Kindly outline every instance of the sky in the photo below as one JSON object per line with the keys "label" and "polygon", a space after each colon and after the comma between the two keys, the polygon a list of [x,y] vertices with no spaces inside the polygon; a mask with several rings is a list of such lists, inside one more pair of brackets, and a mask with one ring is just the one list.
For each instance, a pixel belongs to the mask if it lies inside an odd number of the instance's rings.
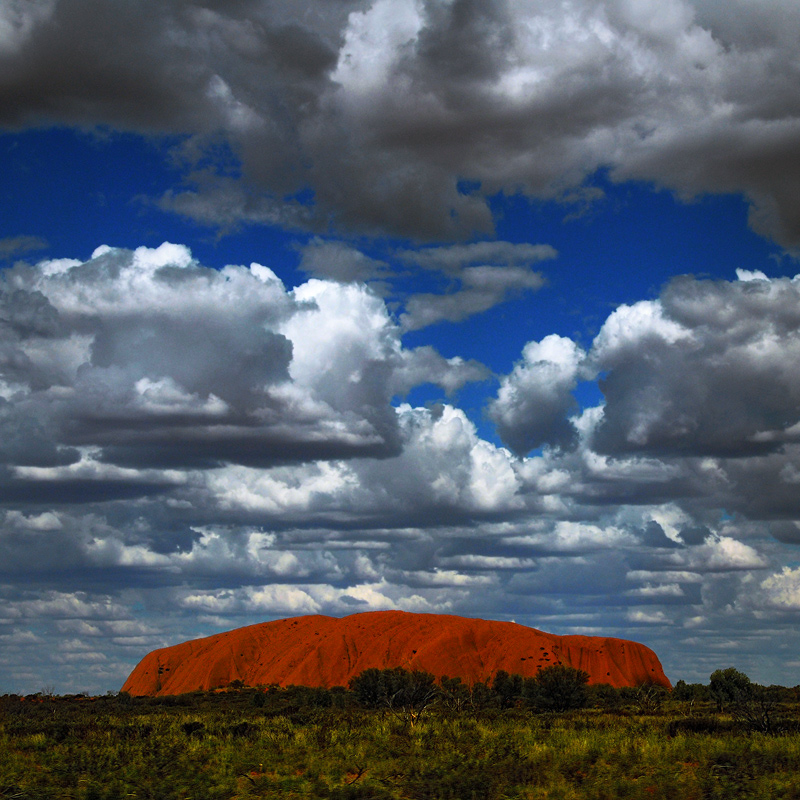
{"label": "sky", "polygon": [[592,634],[633,639],[654,648],[671,680],[706,681],[713,670],[734,665],[759,683],[800,684],[800,181],[800,5],[790,0],[91,0],[3,0],[0,17],[0,692],[115,692],[141,657],[154,648],[274,618],[391,609],[509,620],[559,634]]}

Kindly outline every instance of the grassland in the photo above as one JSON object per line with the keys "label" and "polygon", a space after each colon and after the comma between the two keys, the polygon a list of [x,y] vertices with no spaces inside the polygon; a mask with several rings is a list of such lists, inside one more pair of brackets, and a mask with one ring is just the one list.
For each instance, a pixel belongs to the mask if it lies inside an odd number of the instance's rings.
{"label": "grassland", "polygon": [[800,710],[796,690],[784,690],[771,701],[768,733],[743,715],[722,712],[708,699],[648,691],[593,690],[586,708],[561,713],[538,712],[519,701],[504,709],[490,691],[458,703],[440,693],[421,710],[402,707],[364,708],[352,692],[301,689],[238,689],[168,698],[4,696],[0,700],[0,798],[100,800],[131,798],[218,800],[233,798],[329,798],[333,800],[381,800],[453,798],[457,800],[617,800],[621,798],[708,800],[800,798]]}

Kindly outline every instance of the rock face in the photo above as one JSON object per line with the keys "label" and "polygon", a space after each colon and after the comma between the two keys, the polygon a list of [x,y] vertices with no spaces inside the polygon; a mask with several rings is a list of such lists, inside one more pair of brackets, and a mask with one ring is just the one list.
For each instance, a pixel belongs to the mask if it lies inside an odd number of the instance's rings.
{"label": "rock face", "polygon": [[380,611],[335,618],[316,615],[266,622],[152,651],[137,665],[121,689],[133,695],[170,695],[225,686],[238,679],[246,685],[346,686],[349,680],[368,668],[401,667],[410,670],[423,670],[438,676],[461,677],[468,685],[492,678],[499,670],[533,677],[540,668],[559,663],[587,671],[593,684],[606,683],[616,687],[653,683],[667,687],[671,686],[655,653],[644,645],[621,639],[584,636],[557,636],[514,623],[395,611]]}

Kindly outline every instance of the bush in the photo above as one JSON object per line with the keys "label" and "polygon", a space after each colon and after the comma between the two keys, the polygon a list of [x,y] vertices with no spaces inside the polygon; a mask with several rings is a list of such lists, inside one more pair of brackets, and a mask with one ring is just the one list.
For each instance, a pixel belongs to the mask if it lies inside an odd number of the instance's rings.
{"label": "bush", "polygon": [[495,696],[501,708],[510,708],[514,706],[517,700],[521,698],[523,693],[523,679],[521,675],[517,674],[510,674],[503,670],[501,670],[496,673],[491,689]]}
{"label": "bush", "polygon": [[541,669],[534,678],[530,690],[532,694],[531,700],[537,709],[549,711],[564,711],[586,707],[588,700],[586,685],[590,677],[587,672],[563,665],[553,665]]}
{"label": "bush", "polygon": [[641,714],[650,714],[657,713],[661,708],[667,696],[667,690],[663,687],[656,684],[648,683],[644,683],[636,687],[635,694],[633,700],[636,710]]}
{"label": "bush", "polygon": [[722,670],[717,670],[711,674],[709,688],[712,699],[716,702],[718,710],[722,711],[727,707],[747,701],[752,696],[753,686],[748,676],[732,667]]}
{"label": "bush", "polygon": [[413,724],[438,695],[435,678],[432,674],[422,671],[408,671],[398,667],[384,670],[373,668],[364,671],[350,681],[350,688],[360,703],[367,708],[385,708],[403,715]]}
{"label": "bush", "polygon": [[667,727],[667,732],[668,736],[673,737],[679,734],[695,734],[718,735],[729,734],[734,730],[735,725],[734,721],[721,719],[713,716],[695,716],[670,721]]}
{"label": "bush", "polygon": [[673,689],[672,694],[672,698],[677,701],[704,701],[710,698],[709,688],[703,684],[695,683],[690,684],[683,680],[678,680]]}
{"label": "bush", "polygon": [[359,703],[366,708],[378,708],[384,703],[388,695],[388,691],[383,670],[376,668],[369,668],[350,680],[349,685],[350,690],[354,693]]}
{"label": "bush", "polygon": [[615,710],[619,708],[622,702],[622,698],[619,690],[609,684],[595,684],[586,687],[588,705],[605,710]]}
{"label": "bush", "polygon": [[733,668],[718,670],[711,674],[709,689],[720,711],[728,710],[734,718],[744,725],[748,730],[768,733],[772,731],[774,726],[774,713],[777,707],[779,694],[769,689],[751,682],[748,676]]}

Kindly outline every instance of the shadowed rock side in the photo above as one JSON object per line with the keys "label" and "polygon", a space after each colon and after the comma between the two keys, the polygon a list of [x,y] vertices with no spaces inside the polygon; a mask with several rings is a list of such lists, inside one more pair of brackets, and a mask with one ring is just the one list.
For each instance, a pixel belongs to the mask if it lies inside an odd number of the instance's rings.
{"label": "shadowed rock side", "polygon": [[395,611],[378,611],[337,618],[313,615],[262,623],[150,652],[131,673],[121,690],[134,695],[170,695],[221,687],[239,679],[246,685],[346,686],[351,678],[369,668],[402,667],[409,670],[423,670],[438,676],[461,677],[468,685],[491,678],[500,670],[534,677],[540,668],[559,663],[587,671],[591,683],[607,683],[616,687],[633,686],[648,682],[670,687],[656,654],[644,645],[621,639],[584,636],[557,636],[514,623]]}

